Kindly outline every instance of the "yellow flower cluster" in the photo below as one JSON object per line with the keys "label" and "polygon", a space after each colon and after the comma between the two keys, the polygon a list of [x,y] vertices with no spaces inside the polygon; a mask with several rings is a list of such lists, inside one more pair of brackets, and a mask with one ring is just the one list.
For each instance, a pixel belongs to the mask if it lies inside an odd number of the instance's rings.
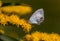
{"label": "yellow flower cluster", "polygon": [[0,14],[0,23],[4,25],[4,27],[7,23],[8,22],[9,22],[18,26],[18,28],[21,24],[22,28],[24,28],[24,32],[25,31],[29,32],[31,30],[31,26],[28,22],[27,23],[25,19],[21,19],[16,15],[12,14],[11,16],[3,15],[5,14]]}
{"label": "yellow flower cluster", "polygon": [[26,21],[26,20],[18,18],[19,17],[15,15],[11,15],[9,18],[9,22],[13,24],[16,24],[19,28],[19,25],[23,26],[21,27],[25,29],[23,30],[29,32],[31,29],[31,25],[27,22]]}
{"label": "yellow flower cluster", "polygon": [[34,41],[60,41],[60,35],[59,35],[55,33],[47,34],[49,33],[44,33],[36,31],[37,32],[35,32],[31,34],[32,35],[28,34],[24,37],[28,40],[26,41],[31,41],[29,40]]}
{"label": "yellow flower cluster", "polygon": [[30,6],[26,6],[20,5],[22,6],[9,6],[1,7],[0,9],[2,13],[2,11],[8,13],[13,13],[11,12],[16,13],[20,15],[28,14],[32,12],[32,8]]}

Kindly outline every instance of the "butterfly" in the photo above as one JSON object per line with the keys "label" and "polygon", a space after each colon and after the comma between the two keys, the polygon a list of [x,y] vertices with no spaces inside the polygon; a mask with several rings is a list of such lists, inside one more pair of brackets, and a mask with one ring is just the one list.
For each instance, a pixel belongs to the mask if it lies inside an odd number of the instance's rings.
{"label": "butterfly", "polygon": [[43,8],[36,10],[32,15],[29,20],[29,23],[34,24],[40,25],[40,22],[41,24],[44,20],[44,12]]}

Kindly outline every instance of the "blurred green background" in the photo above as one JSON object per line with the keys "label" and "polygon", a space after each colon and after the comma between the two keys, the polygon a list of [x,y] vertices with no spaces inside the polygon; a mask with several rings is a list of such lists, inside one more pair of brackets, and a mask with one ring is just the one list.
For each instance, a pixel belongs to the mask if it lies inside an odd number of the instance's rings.
{"label": "blurred green background", "polygon": [[[2,0],[3,3],[5,4],[5,3],[10,3],[12,5],[27,4],[29,5],[33,8],[33,12],[32,13],[36,10],[40,8],[43,8],[44,10],[45,19],[43,23],[40,24],[42,25],[32,25],[34,26],[31,31],[30,33],[34,31],[39,31],[43,32],[52,33],[52,32],[60,34],[60,0]],[[9,24],[11,25],[5,26],[5,27],[1,25],[1,29],[2,27],[5,31],[7,36],[8,35],[11,36],[15,38],[19,38],[18,39],[23,37],[26,33],[24,32],[22,28],[17,28],[17,26],[13,25]],[[8,5],[10,4],[7,4]]]}

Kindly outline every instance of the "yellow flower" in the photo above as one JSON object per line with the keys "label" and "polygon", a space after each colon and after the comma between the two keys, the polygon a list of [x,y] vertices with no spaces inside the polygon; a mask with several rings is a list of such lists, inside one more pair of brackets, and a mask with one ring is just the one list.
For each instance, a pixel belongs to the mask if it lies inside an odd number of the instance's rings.
{"label": "yellow flower", "polygon": [[0,14],[0,19],[4,18],[4,14]]}
{"label": "yellow flower", "polygon": [[4,27],[7,23],[7,20],[5,15],[1,14],[0,15],[0,23],[4,25]]}
{"label": "yellow flower", "polygon": [[28,40],[30,40],[31,37],[33,41],[44,41],[42,40],[47,41],[60,41],[60,35],[53,33],[49,34],[44,32],[45,33],[41,32],[35,31],[37,32],[34,32],[30,35],[28,34],[24,37]]}
{"label": "yellow flower", "polygon": [[54,33],[50,34],[50,39],[55,40],[53,41],[60,40],[60,36],[58,34]]}
{"label": "yellow flower", "polygon": [[29,32],[30,31],[32,27],[31,24],[30,24],[27,22],[25,21],[27,20],[21,19],[22,28],[24,28],[24,31]]}
{"label": "yellow flower", "polygon": [[11,15],[9,18],[9,22],[13,24],[15,24],[20,21],[17,21],[20,19],[15,15]]}
{"label": "yellow flower", "polygon": [[21,6],[20,10],[21,8],[21,14],[24,14],[32,12],[32,8],[28,6]]}
{"label": "yellow flower", "polygon": [[41,33],[37,31],[33,33],[32,32],[33,41],[40,41],[38,40],[42,39],[42,34],[39,34]]}
{"label": "yellow flower", "polygon": [[24,30],[25,31],[29,32],[31,30],[31,26],[28,22],[27,23],[25,19],[21,19],[16,15],[11,15],[9,18],[9,22],[18,26],[18,28],[20,24]]}
{"label": "yellow flower", "polygon": [[11,6],[1,7],[1,9],[3,12],[12,13],[13,12],[18,14],[21,15],[27,14],[32,12],[32,8],[30,6],[26,6],[20,5],[22,6]]}
{"label": "yellow flower", "polygon": [[30,41],[32,38],[30,34],[28,34],[25,36],[23,37],[28,41]]}
{"label": "yellow flower", "polygon": [[21,19],[16,15],[12,14],[11,16],[3,15],[5,14],[0,14],[0,23],[4,25],[4,27],[7,23],[7,22],[17,25],[17,27],[22,26],[23,30],[27,32],[29,32],[31,29],[32,28],[31,24],[28,23],[25,19]]}

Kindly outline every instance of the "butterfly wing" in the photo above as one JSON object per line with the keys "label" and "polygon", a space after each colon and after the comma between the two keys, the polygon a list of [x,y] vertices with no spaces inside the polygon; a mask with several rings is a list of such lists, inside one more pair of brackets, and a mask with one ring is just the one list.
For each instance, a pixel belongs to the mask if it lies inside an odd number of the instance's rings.
{"label": "butterfly wing", "polygon": [[42,8],[40,9],[39,9],[33,13],[34,14],[30,17],[29,22],[29,23],[34,24],[41,24],[39,23],[43,22],[44,18],[44,12]]}

